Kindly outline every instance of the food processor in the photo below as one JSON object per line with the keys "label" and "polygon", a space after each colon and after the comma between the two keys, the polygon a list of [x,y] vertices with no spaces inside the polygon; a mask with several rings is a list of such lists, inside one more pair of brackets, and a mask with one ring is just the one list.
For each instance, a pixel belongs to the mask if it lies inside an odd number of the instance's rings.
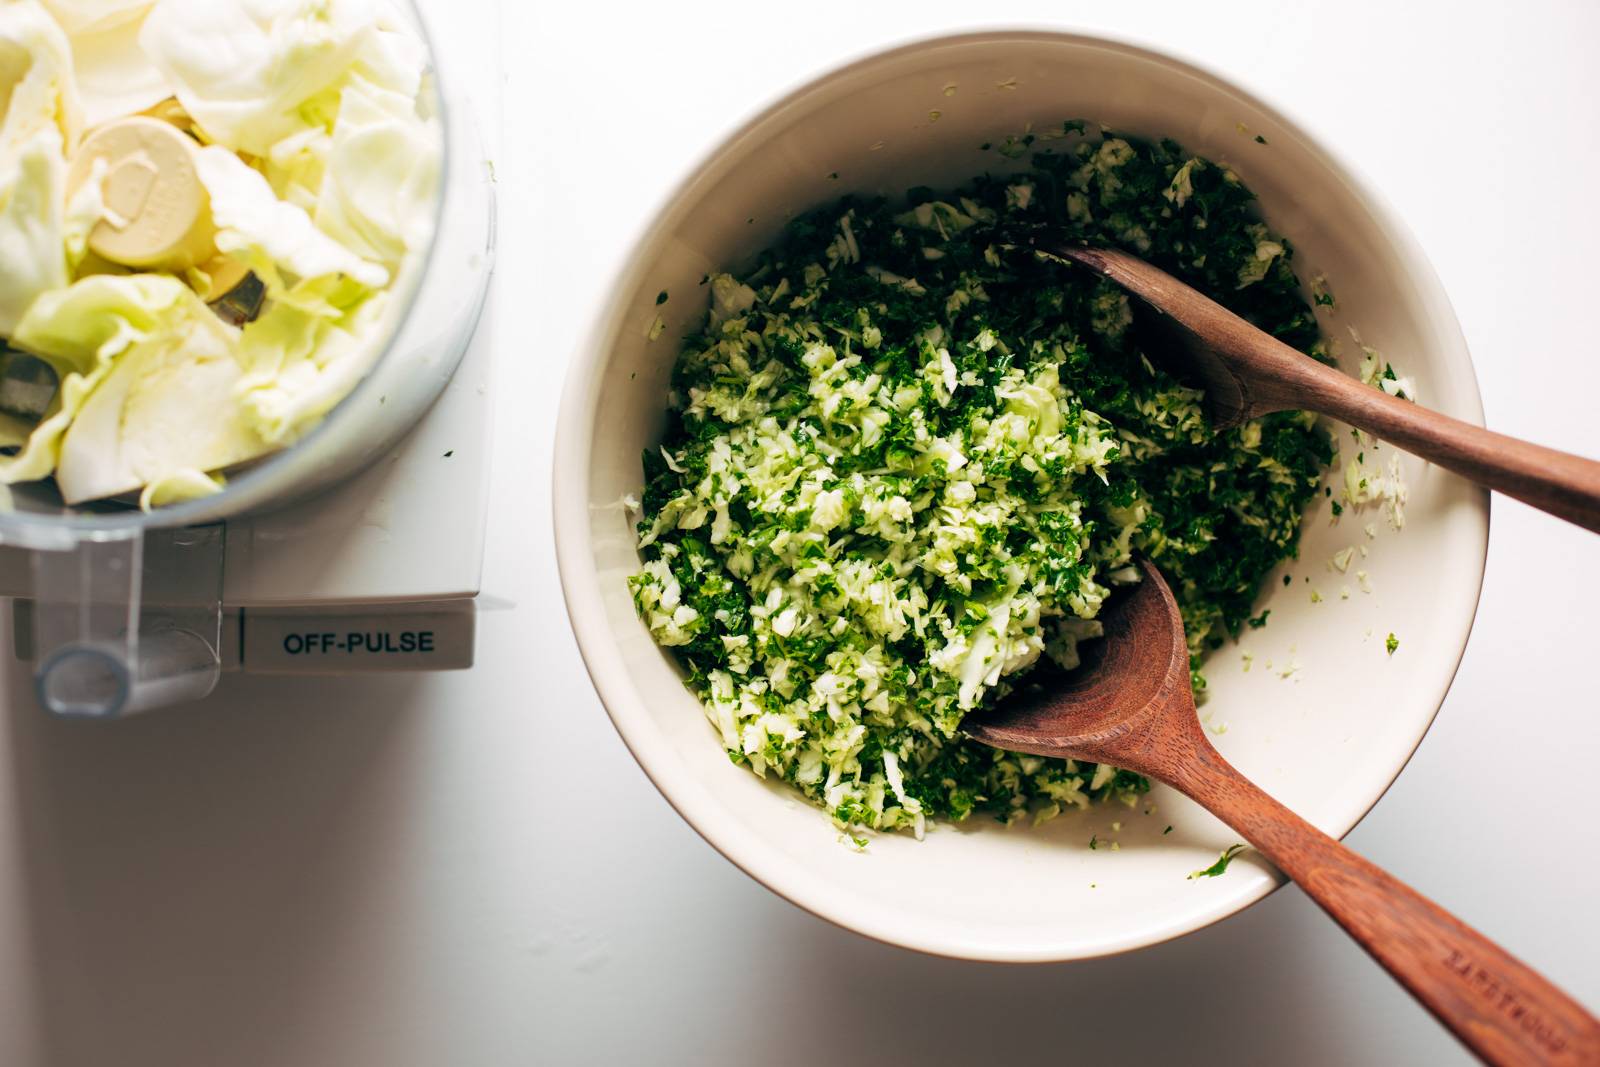
{"label": "food processor", "polygon": [[225,672],[304,673],[450,669],[470,667],[487,501],[490,351],[482,324],[495,252],[494,181],[470,102],[451,80],[452,64],[469,64],[470,42],[446,35],[456,54],[444,55],[420,12],[407,0],[404,10],[431,49],[431,100],[439,115],[443,142],[434,236],[419,269],[396,286],[399,305],[381,354],[356,389],[296,443],[230,475],[227,486],[213,495],[147,511],[103,502],[68,507],[51,483],[12,486],[10,507],[0,510],[0,595],[13,597],[13,652],[32,669],[37,702],[51,714],[107,719],[202,698],[216,688]]}

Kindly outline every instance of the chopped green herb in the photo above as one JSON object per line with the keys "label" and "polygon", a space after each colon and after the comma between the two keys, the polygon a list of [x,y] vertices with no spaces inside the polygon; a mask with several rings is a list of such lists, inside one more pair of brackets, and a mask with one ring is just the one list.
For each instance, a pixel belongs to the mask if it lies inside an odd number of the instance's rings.
{"label": "chopped green herb", "polygon": [[1392,632],[1387,635],[1385,646],[1389,656],[1393,656],[1399,646],[1399,642],[1395,634]]}
{"label": "chopped green herb", "polygon": [[1097,836],[1092,836],[1088,846],[1090,850],[1097,850],[1098,845],[1097,840]]}
{"label": "chopped green herb", "polygon": [[1163,831],[1163,836],[1171,833],[1173,829],[1173,826],[1169,824]]}
{"label": "chopped green herb", "polygon": [[657,306],[665,304],[669,300],[669,295],[667,291],[663,291],[658,294],[655,302]]}
{"label": "chopped green herb", "polygon": [[1270,609],[1263,611],[1260,615],[1248,618],[1248,626],[1252,629],[1260,629],[1266,626],[1271,613]]}
{"label": "chopped green herb", "polygon": [[1246,846],[1241,843],[1230,846],[1222,852],[1218,860],[1210,867],[1192,872],[1188,877],[1190,881],[1203,877],[1217,877],[1225,873],[1230,863]]}
{"label": "chopped green herb", "polygon": [[1008,137],[1001,150],[1024,166],[943,192],[914,188],[905,202],[849,197],[795,219],[746,274],[710,278],[710,315],[680,342],[665,436],[645,457],[634,605],[656,640],[673,651],[733,762],[786,783],[829,812],[841,828],[920,831],[929,819],[1035,819],[1148,790],[1145,779],[1113,768],[996,752],[961,735],[962,718],[1001,699],[1030,667],[1047,658],[1070,664],[1136,553],[1153,560],[1169,578],[1183,615],[1196,689],[1206,656],[1250,625],[1260,587],[1274,568],[1296,554],[1302,514],[1324,481],[1333,447],[1312,415],[1284,411],[1224,432],[1210,426],[1198,393],[1144,356],[1126,293],[1069,264],[1027,252],[1011,233],[1043,223],[1064,238],[1132,249],[1303,352],[1321,335],[1292,267],[1293,248],[1262,224],[1253,196],[1229,169],[1189,155],[1173,142],[1144,142],[1069,123],[1060,135]]}
{"label": "chopped green herb", "polygon": [[1269,143],[1263,136],[1258,134],[1254,138],[1255,142],[1259,144],[1266,145]]}

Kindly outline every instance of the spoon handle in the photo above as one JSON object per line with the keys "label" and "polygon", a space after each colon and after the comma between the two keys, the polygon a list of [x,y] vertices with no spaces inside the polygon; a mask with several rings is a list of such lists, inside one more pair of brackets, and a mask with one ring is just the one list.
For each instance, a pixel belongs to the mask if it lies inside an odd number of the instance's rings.
{"label": "spoon handle", "polygon": [[1297,406],[1331,415],[1416,455],[1478,483],[1595,532],[1600,532],[1600,463],[1475,426],[1361,384],[1322,365],[1302,360],[1302,374],[1296,376]]}
{"label": "spoon handle", "polygon": [[1048,246],[1046,252],[1088,267],[1147,301],[1198,344],[1182,345],[1196,361],[1193,367],[1216,403],[1236,417],[1249,418],[1277,410],[1308,410],[1334,416],[1453,472],[1595,532],[1600,532],[1600,463],[1486,430],[1391,396],[1310,359],[1155,266],[1117,249]]}
{"label": "spoon handle", "polygon": [[1195,758],[1185,760],[1162,776],[1234,828],[1300,887],[1481,1059],[1495,1065],[1600,1064],[1600,1021],[1553,984],[1428,899],[1297,816],[1232,768],[1201,736]]}

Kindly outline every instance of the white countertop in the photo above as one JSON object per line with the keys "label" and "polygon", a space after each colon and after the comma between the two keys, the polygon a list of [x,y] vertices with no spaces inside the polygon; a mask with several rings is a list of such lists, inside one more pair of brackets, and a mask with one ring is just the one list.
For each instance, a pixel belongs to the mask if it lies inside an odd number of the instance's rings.
{"label": "white countertop", "polygon": [[[628,757],[593,695],[565,623],[550,545],[548,471],[558,378],[631,234],[687,161],[766,97],[846,55],[900,36],[969,24],[974,3],[567,4],[507,2],[501,15],[507,114],[497,162],[502,204],[496,466],[478,666],[471,674],[325,681],[253,679],[203,706],[97,728],[49,721],[12,696],[0,721],[0,1062],[9,1065],[408,1067],[412,1065],[1077,1062],[1430,1063],[1466,1061],[1452,1041],[1294,888],[1213,929],[1134,955],[1094,963],[1013,969],[924,958],[840,932],[768,894],[716,855],[674,815]],[[1367,172],[1413,226],[1454,300],[1476,359],[1491,426],[1559,447],[1600,455],[1593,251],[1600,238],[1600,70],[1588,54],[1600,36],[1600,7],[1584,0],[1484,4],[1080,3],[1010,3],[1008,22],[1066,20],[1185,51],[1281,103]],[[1600,703],[1592,684],[1600,539],[1497,497],[1480,620],[1452,694],[1409,769],[1349,841],[1592,1004],[1600,1007],[1600,833],[1589,788],[1600,753]],[[482,25],[498,16],[491,0],[422,0],[438,20]]]}

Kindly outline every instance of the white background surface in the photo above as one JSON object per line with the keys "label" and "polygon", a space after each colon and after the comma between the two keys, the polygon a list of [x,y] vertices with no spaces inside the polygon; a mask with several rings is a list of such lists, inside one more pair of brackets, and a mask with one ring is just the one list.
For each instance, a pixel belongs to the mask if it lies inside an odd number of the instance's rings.
{"label": "white background surface", "polygon": [[[254,680],[201,707],[100,728],[47,722],[12,693],[0,721],[0,1062],[9,1065],[388,1065],[1084,1062],[1449,1063],[1466,1059],[1447,1037],[1293,888],[1218,927],[1136,955],[1095,963],[1015,969],[921,958],[832,929],[764,892],[718,857],[681,823],[630,761],[593,696],[565,625],[550,547],[547,470],[559,375],[630,235],[681,169],[727,127],[777,91],[848,54],[908,34],[970,24],[972,2],[620,5],[424,0],[492,102],[493,51],[504,49],[506,121],[501,145],[500,406],[480,667],[469,675],[334,681]],[[1600,8],[1591,3],[1077,4],[990,5],[987,18],[1103,27],[1195,56],[1282,105],[1370,175],[1412,225],[1452,295],[1476,358],[1491,426],[1572,450],[1600,455],[1600,354],[1593,318],[1600,154]],[[1600,822],[1594,798],[1600,705],[1591,685],[1600,540],[1498,498],[1480,620],[1453,692],[1411,766],[1350,842],[1547,972],[1589,1005],[1600,1005]]]}

